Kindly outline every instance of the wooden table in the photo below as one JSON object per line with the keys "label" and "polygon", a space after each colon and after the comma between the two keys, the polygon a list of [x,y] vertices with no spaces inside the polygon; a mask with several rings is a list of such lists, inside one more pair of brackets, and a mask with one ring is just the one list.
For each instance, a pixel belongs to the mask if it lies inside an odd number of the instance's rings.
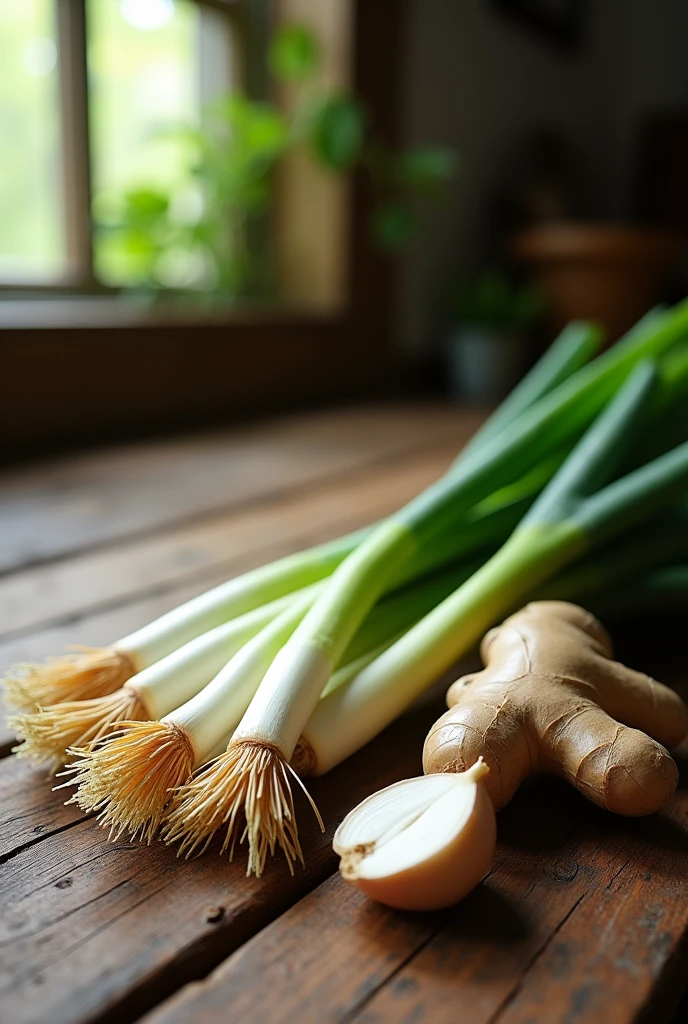
{"label": "wooden table", "polygon": [[[10,1022],[124,1022],[142,1017],[160,1024],[199,1022],[432,1022],[543,1022],[669,1020],[684,985],[688,921],[688,791],[682,787],[664,814],[648,820],[619,820],[597,810],[560,782],[542,781],[527,787],[499,817],[500,840],[492,871],[473,895],[451,912],[431,915],[399,914],[374,905],[340,881],[330,841],[334,827],[351,806],[377,787],[419,772],[422,737],[441,708],[436,705],[400,721],[361,753],[310,787],[328,825],[322,837],[302,804],[299,809],[308,867],[291,878],[281,860],[273,863],[263,880],[245,879],[242,859],[230,865],[214,851],[190,863],[178,861],[170,848],[115,841],[51,789],[44,773],[10,756],[0,762],[0,944],[0,1019]],[[0,663],[58,654],[67,643],[105,644],[209,585],[264,561],[354,528],[391,510],[439,474],[477,423],[477,417],[436,406],[414,405],[296,417],[265,425],[79,455],[5,472],[0,481]],[[9,751],[10,736],[2,734],[3,754]]]}

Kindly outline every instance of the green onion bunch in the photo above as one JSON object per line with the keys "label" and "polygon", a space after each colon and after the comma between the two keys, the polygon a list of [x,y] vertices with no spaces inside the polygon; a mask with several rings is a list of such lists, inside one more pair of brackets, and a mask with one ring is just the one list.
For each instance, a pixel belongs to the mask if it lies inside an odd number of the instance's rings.
{"label": "green onion bunch", "polygon": [[16,751],[60,768],[68,760],[65,785],[77,785],[72,801],[97,815],[116,837],[126,833],[150,841],[159,833],[187,854],[202,851],[219,830],[230,856],[240,842],[248,845],[248,870],[261,874],[268,856],[281,847],[290,866],[302,859],[293,795],[305,776],[327,772],[372,739],[474,646],[488,628],[533,596],[579,600],[618,612],[685,601],[688,591],[688,424],[683,412],[688,394],[688,299],[670,309],[650,311],[618,344],[598,355],[603,334],[593,324],[572,323],[464,449],[442,477],[394,514],[363,530],[251,571],[203,594],[107,648],[12,670],[5,686],[18,711],[11,720],[22,741]]}

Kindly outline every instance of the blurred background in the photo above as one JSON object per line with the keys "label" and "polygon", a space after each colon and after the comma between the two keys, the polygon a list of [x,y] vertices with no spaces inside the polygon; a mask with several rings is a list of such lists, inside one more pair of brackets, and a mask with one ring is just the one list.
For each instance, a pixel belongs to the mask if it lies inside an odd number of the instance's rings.
{"label": "blurred background", "polygon": [[491,404],[503,396],[570,318],[591,317],[604,323],[611,343],[653,304],[676,299],[688,291],[688,61],[688,4],[675,0],[246,0],[0,0],[0,445],[4,456],[298,408],[417,394],[443,395],[452,402]]}

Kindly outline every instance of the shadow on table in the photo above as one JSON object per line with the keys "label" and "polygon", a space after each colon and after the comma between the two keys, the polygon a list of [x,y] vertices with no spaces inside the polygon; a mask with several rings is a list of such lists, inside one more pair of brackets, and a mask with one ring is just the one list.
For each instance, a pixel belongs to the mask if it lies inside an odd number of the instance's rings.
{"label": "shadow on table", "polygon": [[[564,781],[549,777],[532,779],[524,785],[512,802],[498,814],[499,844],[510,849],[539,854],[577,848],[583,840],[590,846],[599,846],[600,842],[617,841],[633,845],[635,851],[648,844],[681,851],[688,851],[688,831],[670,817],[671,804],[666,812],[635,818],[612,814],[591,803]],[[681,757],[678,761],[681,774],[679,789],[688,788],[688,759]]]}
{"label": "shadow on table", "polygon": [[529,930],[525,917],[521,914],[515,904],[483,882],[464,902],[452,910],[442,928],[443,934],[467,939],[473,942],[517,942],[526,937]]}

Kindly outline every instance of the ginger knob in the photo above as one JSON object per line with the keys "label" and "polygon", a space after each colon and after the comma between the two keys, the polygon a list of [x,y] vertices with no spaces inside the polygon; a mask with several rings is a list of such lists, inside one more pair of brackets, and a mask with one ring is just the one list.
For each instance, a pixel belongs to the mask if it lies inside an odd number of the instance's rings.
{"label": "ginger knob", "polygon": [[688,708],[676,693],[655,680],[612,660],[612,642],[604,629],[592,615],[577,606],[563,602],[547,601],[531,603],[485,635],[480,649],[485,669],[452,684],[446,697],[450,708],[429,731],[424,750],[424,770],[428,773],[462,771],[481,755],[491,769],[485,784],[497,810],[507,803],[527,776],[546,772],[564,777],[593,802],[613,812],[631,816],[643,815],[659,810],[673,794],[678,778],[677,766],[665,748],[678,744],[688,732]]}

